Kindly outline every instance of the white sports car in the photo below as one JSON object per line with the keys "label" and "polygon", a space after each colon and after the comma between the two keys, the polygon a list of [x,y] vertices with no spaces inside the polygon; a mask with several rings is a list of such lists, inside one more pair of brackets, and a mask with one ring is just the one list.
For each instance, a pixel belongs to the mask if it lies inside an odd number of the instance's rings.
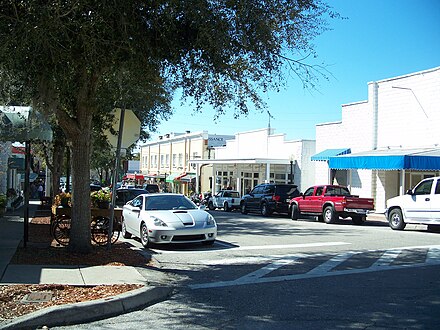
{"label": "white sports car", "polygon": [[123,206],[123,210],[122,233],[125,238],[130,238],[132,235],[140,238],[144,247],[148,247],[152,243],[158,244],[167,243],[194,243],[201,242],[207,245],[213,244],[217,235],[217,226],[214,217],[207,212],[197,206],[185,196],[180,194],[163,193],[161,194],[141,194]]}

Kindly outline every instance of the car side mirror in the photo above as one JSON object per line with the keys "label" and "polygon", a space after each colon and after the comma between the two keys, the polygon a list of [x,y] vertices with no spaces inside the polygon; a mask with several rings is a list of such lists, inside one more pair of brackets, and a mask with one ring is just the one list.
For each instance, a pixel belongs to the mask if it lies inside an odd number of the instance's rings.
{"label": "car side mirror", "polygon": [[413,191],[410,189],[409,188],[406,192],[406,194],[411,195],[413,195]]}

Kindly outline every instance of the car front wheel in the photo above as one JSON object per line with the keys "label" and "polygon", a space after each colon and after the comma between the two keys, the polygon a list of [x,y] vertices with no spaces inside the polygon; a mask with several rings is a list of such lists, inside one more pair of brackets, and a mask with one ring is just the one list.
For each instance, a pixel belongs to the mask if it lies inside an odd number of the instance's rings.
{"label": "car front wheel", "polygon": [[228,204],[228,202],[225,202],[224,205],[224,211],[228,212],[232,210],[231,209]]}
{"label": "car front wheel", "polygon": [[394,230],[402,230],[404,229],[406,225],[403,219],[403,217],[402,213],[400,209],[393,209],[389,214],[388,220],[389,222],[390,227]]}
{"label": "car front wheel", "polygon": [[146,224],[144,223],[141,224],[140,233],[140,237],[142,245],[146,248],[150,246],[150,242],[148,234],[148,230]]}
{"label": "car front wheel", "polygon": [[215,208],[212,202],[209,202],[208,206],[209,210],[215,210]]}

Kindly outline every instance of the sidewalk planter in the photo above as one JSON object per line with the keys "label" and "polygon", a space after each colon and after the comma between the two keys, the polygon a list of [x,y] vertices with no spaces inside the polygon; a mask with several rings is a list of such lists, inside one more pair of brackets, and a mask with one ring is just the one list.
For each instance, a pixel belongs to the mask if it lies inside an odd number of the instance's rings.
{"label": "sidewalk planter", "polygon": [[111,195],[110,191],[100,190],[99,191],[95,191],[91,193],[91,197],[92,205],[95,207],[102,209],[108,209],[110,205],[111,199]]}

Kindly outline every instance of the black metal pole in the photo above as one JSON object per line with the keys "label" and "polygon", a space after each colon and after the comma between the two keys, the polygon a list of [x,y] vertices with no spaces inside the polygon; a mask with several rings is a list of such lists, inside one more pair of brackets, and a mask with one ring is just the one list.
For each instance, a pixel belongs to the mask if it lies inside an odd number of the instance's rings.
{"label": "black metal pole", "polygon": [[292,185],[293,183],[293,162],[294,161],[290,160],[290,180],[289,180]]}
{"label": "black metal pole", "polygon": [[29,199],[30,195],[29,191],[30,185],[30,159],[31,161],[30,152],[30,141],[26,141],[25,144],[25,171],[24,194],[24,227],[23,246],[26,248],[28,240],[29,222]]}
{"label": "black metal pole", "polygon": [[114,210],[116,198],[116,184],[118,176],[118,172],[120,164],[120,155],[122,140],[123,130],[124,124],[125,108],[121,109],[119,126],[118,137],[116,152],[116,157],[114,173],[112,183],[112,199],[110,207],[110,217],[108,235],[107,249],[110,250],[111,248],[111,240],[113,232],[113,228]]}
{"label": "black metal pole", "polygon": [[70,160],[70,148],[71,147],[67,146],[66,153],[66,185],[65,190],[67,192],[65,193],[70,192],[70,165],[71,167]]}

